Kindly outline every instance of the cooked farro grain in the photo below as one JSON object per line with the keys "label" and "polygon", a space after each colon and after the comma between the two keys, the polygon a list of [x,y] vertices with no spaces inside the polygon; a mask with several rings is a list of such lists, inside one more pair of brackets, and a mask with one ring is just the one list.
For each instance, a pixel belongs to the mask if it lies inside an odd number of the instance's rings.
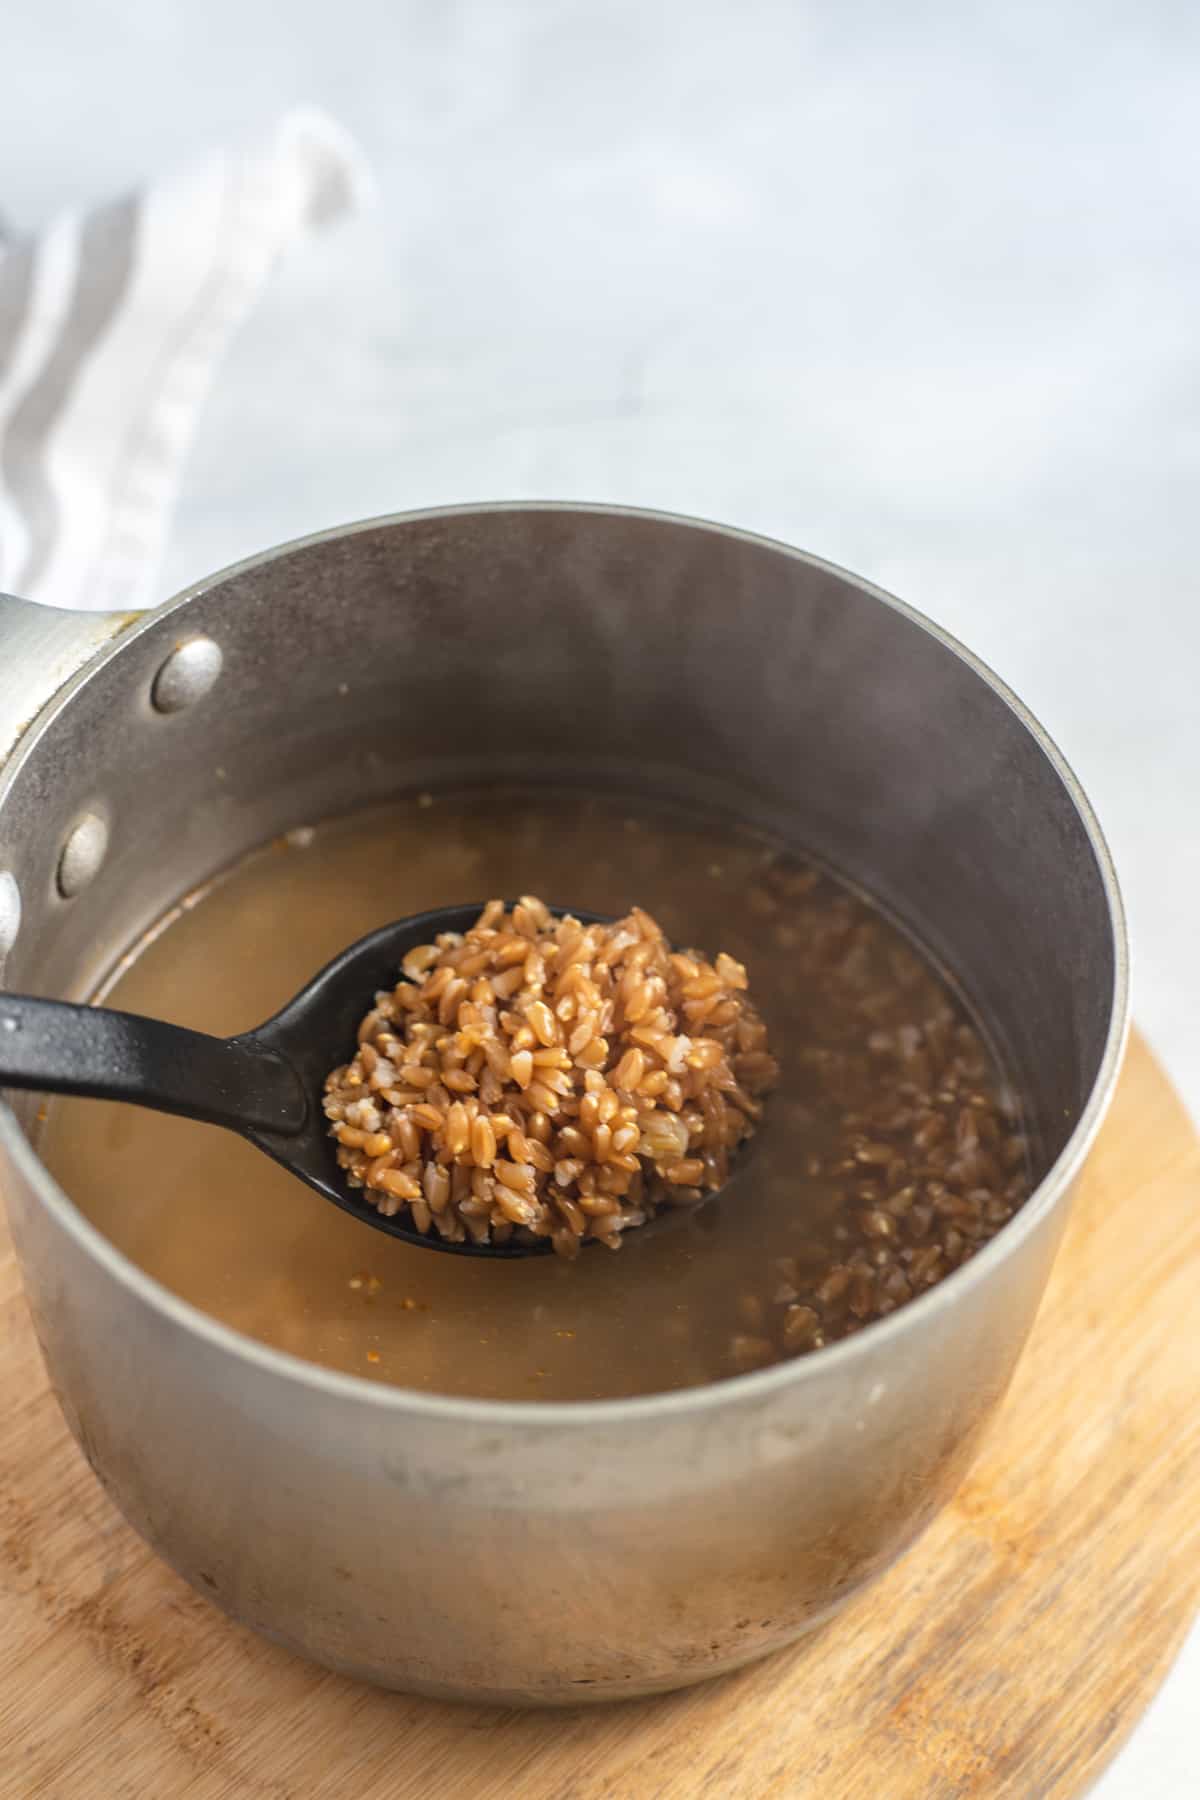
{"label": "cooked farro grain", "polygon": [[[773,1263],[762,1289],[741,1294],[740,1317],[752,1309],[779,1356],[811,1351],[855,1333],[940,1282],[977,1253],[1023,1204],[1031,1188],[1025,1137],[1012,1097],[997,1081],[984,1042],[948,996],[937,992],[911,950],[897,946],[879,956],[880,924],[849,896],[834,901],[813,875],[773,859],[766,867],[755,911],[763,917],[784,917],[775,934],[788,946],[823,1033],[797,1053],[797,1076],[823,1120],[824,1156],[810,1156],[805,1167],[810,1199],[821,1198],[822,1228]],[[760,1365],[759,1343],[735,1332],[728,1342],[727,1364],[738,1371]]]}
{"label": "cooked farro grain", "polygon": [[406,1208],[414,1224],[456,1243],[547,1237],[560,1255],[575,1256],[584,1237],[619,1249],[624,1231],[642,1224],[664,1205],[693,1204],[726,1182],[731,1154],[755,1130],[778,1072],[741,963],[721,952],[712,964],[697,952],[674,953],[655,920],[639,908],[609,925],[554,916],[540,899],[526,895],[508,912],[500,900],[490,900],[466,934],[448,933],[407,953],[396,989],[378,993],[360,1028],[357,1054],[327,1078],[324,1107],[347,1180],[386,1216]]}
{"label": "cooked farro grain", "polygon": [[[368,1373],[402,1386],[500,1400],[595,1400],[667,1391],[816,1352],[895,1308],[903,1309],[1007,1228],[1043,1167],[1003,1067],[944,974],[862,895],[709,814],[688,816],[602,790],[492,787],[441,793],[431,809],[407,802],[320,827],[302,860],[274,852],[251,858],[145,947],[108,999],[143,1014],[190,1007],[194,1022],[229,1027],[296,988],[330,949],[381,924],[380,906],[416,914],[471,888],[586,892],[598,909],[613,912],[637,891],[674,942],[689,936],[749,963],[756,995],[770,994],[770,1043],[785,1072],[770,1097],[767,1121],[718,1204],[692,1209],[625,1260],[589,1252],[569,1270],[544,1257],[511,1264],[500,1278],[468,1256],[429,1256],[371,1233],[369,1241],[337,1210],[295,1191],[293,1182],[227,1134],[210,1133],[182,1160],[175,1156],[174,1121],[147,1111],[126,1112],[119,1141],[78,1110],[97,1103],[56,1100],[47,1125],[46,1154],[66,1187],[117,1246],[190,1302],[237,1329],[342,1372]],[[588,1163],[592,1132],[550,1113],[499,1106],[481,1071],[474,1096],[492,1119],[498,1160],[545,1164],[565,1191]],[[437,1070],[401,1058],[394,1094],[411,1117],[396,1126],[406,1163],[450,1111],[430,1098]],[[144,1212],[129,1205],[135,1167],[171,1165],[176,1202],[150,1232]],[[439,1162],[423,1164],[422,1203],[433,1216],[469,1194],[472,1174]],[[588,1066],[583,1055],[596,1033],[575,1021],[564,1044],[529,1047],[526,1088],[563,1053]],[[677,1078],[633,1039],[645,1063],[621,1079],[657,1101]],[[614,1201],[598,1179],[595,1195],[565,1202],[571,1222],[604,1216]],[[505,1011],[524,978],[525,947],[492,983]],[[379,1097],[364,1084],[346,1122],[370,1137]],[[710,1093],[697,1109],[719,1133],[721,1110]],[[261,934],[263,917],[287,916],[288,934]],[[626,1150],[620,1119],[608,1123],[610,1150]]]}

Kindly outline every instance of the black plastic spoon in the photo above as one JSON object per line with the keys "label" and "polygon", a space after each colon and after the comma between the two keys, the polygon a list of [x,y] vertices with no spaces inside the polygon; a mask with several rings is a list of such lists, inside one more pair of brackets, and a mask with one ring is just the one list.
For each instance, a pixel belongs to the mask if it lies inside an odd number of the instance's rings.
{"label": "black plastic spoon", "polygon": [[[549,1239],[502,1243],[449,1242],[436,1232],[422,1233],[402,1215],[384,1217],[345,1182],[320,1101],[329,1070],[351,1052],[359,1023],[379,990],[394,987],[407,951],[446,932],[467,932],[483,908],[480,904],[436,909],[385,926],[349,946],[264,1025],[226,1040],[121,1011],[0,992],[0,1087],[118,1100],[226,1127],[241,1134],[331,1202],[375,1229],[427,1249],[508,1259],[549,1253]],[[600,923],[602,915],[571,909],[583,923]]]}

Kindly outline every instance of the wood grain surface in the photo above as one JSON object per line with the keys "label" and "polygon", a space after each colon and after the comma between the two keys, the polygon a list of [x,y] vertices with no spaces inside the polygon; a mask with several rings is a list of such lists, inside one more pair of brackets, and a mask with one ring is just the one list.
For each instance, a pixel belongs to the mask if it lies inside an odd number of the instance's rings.
{"label": "wood grain surface", "polygon": [[889,1575],[811,1639],[744,1672],[664,1699],[544,1714],[464,1708],[380,1693],[318,1671],[230,1624],[155,1560],[117,1516],[73,1446],[45,1384],[7,1236],[0,1236],[0,1795],[5,1800],[216,1800],[478,1800],[515,1794],[526,1800],[803,1797],[926,1800],[1001,1795],[1040,1800],[1082,1793],[1129,1731],[1163,1675],[1200,1601],[1200,1367],[1195,1321],[1200,1262],[1200,1146],[1185,1113],[1145,1046],[1136,1037],[1028,1352],[972,1478],[924,1539]]}

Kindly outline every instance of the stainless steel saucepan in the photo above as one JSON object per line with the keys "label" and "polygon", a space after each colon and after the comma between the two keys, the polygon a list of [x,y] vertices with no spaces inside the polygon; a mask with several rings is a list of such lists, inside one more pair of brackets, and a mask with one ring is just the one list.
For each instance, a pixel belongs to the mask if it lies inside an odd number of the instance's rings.
{"label": "stainless steel saucepan", "polygon": [[750,535],[684,519],[612,508],[515,504],[413,513],[323,534],[242,563],[143,617],[74,615],[0,599],[0,981],[15,990],[81,998],[168,904],[240,853],[292,827],[422,782],[556,768],[724,805],[825,859],[906,919],[958,978],[992,1028],[1027,1098],[1040,1186],[1027,1206],[974,1261],[926,1296],[843,1344],[760,1373],[662,1397],[575,1404],[473,1402],[406,1392],[321,1370],[215,1324],[144,1276],[85,1222],[37,1159],[27,1095],[0,1109],[0,1173],[37,1333],[67,1419],[91,1465],[132,1524],[199,1592],[288,1646],[348,1673],[433,1695],[512,1703],[607,1699],[673,1688],[730,1669],[823,1621],[912,1542],[957,1485],[1008,1382],[1042,1293],[1080,1168],[1113,1089],[1128,1013],[1121,903],[1105,846],[1077,782],[1035,721],[972,656],[899,602],[824,562]]}

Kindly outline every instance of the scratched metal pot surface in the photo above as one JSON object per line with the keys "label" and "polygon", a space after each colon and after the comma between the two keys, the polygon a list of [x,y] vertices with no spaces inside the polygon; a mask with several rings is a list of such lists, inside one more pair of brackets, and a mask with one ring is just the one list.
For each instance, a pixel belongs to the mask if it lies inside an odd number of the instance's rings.
{"label": "scratched metal pot surface", "polygon": [[297,1361],[214,1323],[145,1277],[85,1223],[39,1162],[24,1132],[31,1111],[0,1108],[0,1172],[38,1336],[71,1430],[125,1516],[188,1581],[239,1619],[331,1666],[394,1687],[479,1701],[561,1703],[662,1691],[736,1667],[821,1621],[913,1541],[959,1482],[1020,1354],[1066,1219],[1072,1187],[1113,1089],[1127,1016],[1124,926],[1109,857],[1081,790],[1034,720],[969,654],[901,604],[841,571],[779,544],[694,521],[617,509],[520,505],[417,512],[321,535],[238,565],[140,619],[59,614],[0,601],[0,956],[4,986],[81,996],[168,904],[233,857],[283,830],[421,782],[552,765],[731,808],[867,885],[954,972],[989,1024],[1028,1100],[1040,1185],[1026,1208],[969,1265],[917,1302],[838,1347],[759,1373],[660,1397],[566,1405],[474,1403],[385,1388]]}

